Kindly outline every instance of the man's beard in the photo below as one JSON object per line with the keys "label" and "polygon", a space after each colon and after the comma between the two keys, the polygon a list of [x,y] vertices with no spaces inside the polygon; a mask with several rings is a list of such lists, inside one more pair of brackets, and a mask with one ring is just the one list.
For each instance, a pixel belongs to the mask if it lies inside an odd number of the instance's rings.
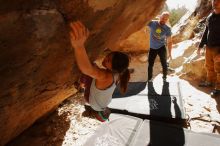
{"label": "man's beard", "polygon": [[164,25],[166,23],[163,21],[158,22],[162,25]]}

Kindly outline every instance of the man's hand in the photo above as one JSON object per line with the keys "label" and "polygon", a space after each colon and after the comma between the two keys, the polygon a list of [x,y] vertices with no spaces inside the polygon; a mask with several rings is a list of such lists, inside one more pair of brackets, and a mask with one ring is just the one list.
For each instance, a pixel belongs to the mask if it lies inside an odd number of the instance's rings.
{"label": "man's hand", "polygon": [[202,48],[198,48],[197,51],[197,55],[200,56],[201,56],[201,52]]}
{"label": "man's hand", "polygon": [[168,57],[171,61],[173,59],[171,53],[171,51],[168,56]]}
{"label": "man's hand", "polygon": [[70,39],[72,47],[76,48],[74,49],[79,49],[84,48],[84,44],[87,39],[89,35],[89,31],[88,30],[80,21],[75,21],[77,22],[71,22],[70,25]]}
{"label": "man's hand", "polygon": [[167,38],[167,45],[169,53],[167,54],[170,56],[167,56],[171,59],[169,60],[172,60],[172,43],[173,45],[172,41],[172,37],[170,36],[168,37]]}

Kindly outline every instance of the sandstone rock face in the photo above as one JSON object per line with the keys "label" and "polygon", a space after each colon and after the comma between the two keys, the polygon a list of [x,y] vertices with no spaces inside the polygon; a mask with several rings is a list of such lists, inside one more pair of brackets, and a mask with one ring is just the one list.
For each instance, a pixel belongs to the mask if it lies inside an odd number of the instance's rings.
{"label": "sandstone rock face", "polygon": [[[192,39],[194,36],[194,29],[197,25],[199,20],[198,16],[193,17],[189,16],[185,16],[185,20],[182,20],[185,22],[182,22],[176,26],[174,26],[174,30],[175,29],[179,30],[176,32],[174,32],[174,36],[173,34],[172,39],[174,44],[190,39]],[[189,18],[190,17],[192,18]],[[178,28],[175,28],[176,27]]]}
{"label": "sandstone rock face", "polygon": [[204,59],[196,59],[198,60],[193,60],[192,62],[184,64],[183,68],[182,73],[187,73],[187,76],[191,77],[191,76],[195,79],[200,79],[201,81],[206,79],[206,75],[205,66],[204,67],[205,62]]}
{"label": "sandstone rock face", "polygon": [[[183,50],[185,50],[183,55],[171,61],[170,66],[174,68],[182,66],[183,68],[181,72],[184,74],[186,74],[189,78],[193,77],[195,79],[204,80],[206,75],[206,72],[204,66],[204,56],[196,56],[196,49],[197,49],[203,33],[205,26],[205,19],[209,14],[211,11],[211,0],[199,0],[198,3],[197,7],[194,12],[186,14],[180,22],[176,25],[173,28],[174,33],[173,38],[173,43],[177,45],[179,44],[183,44],[181,48],[176,48],[174,47],[173,51],[175,51],[175,49],[180,49],[179,52],[183,52]],[[191,46],[188,45],[183,42],[187,42],[191,43]]]}
{"label": "sandstone rock face", "polygon": [[[150,20],[156,15],[163,6],[165,0],[155,1],[156,0],[146,1],[142,0],[137,2],[133,1],[119,0],[121,1],[115,0],[111,0],[107,2],[103,0],[99,0],[100,5],[94,0],[88,0],[87,6],[84,2],[69,0],[63,2],[58,0],[58,5],[60,11],[66,19],[68,21],[78,20],[82,20],[84,24],[88,27],[92,36],[88,41],[87,46],[88,50],[93,49],[96,54],[102,49],[109,48],[112,50],[120,50],[119,45],[133,33],[138,31]],[[155,7],[150,7],[150,5],[155,5],[155,2],[157,3]],[[88,10],[88,15],[84,10]],[[72,7],[78,4],[78,7]],[[105,5],[101,8],[102,3]],[[92,53],[91,56],[95,56]]]}
{"label": "sandstone rock face", "polygon": [[145,26],[145,27],[129,36],[128,38],[123,41],[121,41],[119,49],[126,52],[145,52],[149,50],[150,46],[149,41],[150,43],[150,37],[149,39],[150,35],[150,31],[149,28]]}
{"label": "sandstone rock face", "polygon": [[[211,0],[198,0],[197,7],[194,12],[188,12],[180,21],[180,22],[173,27],[173,33],[174,33],[172,37],[173,39],[173,43],[175,44],[188,39],[193,39],[191,38],[195,37],[195,29],[198,25],[199,21],[204,17],[205,17],[210,13],[211,9]],[[201,31],[200,29],[199,31]]]}
{"label": "sandstone rock face", "polygon": [[13,12],[1,15],[0,22],[1,24],[0,29],[1,53],[0,58],[1,62],[0,75],[1,73],[0,81],[1,79],[0,106],[0,145],[2,145],[11,138],[16,136],[38,119],[40,117],[52,109],[69,96],[75,92],[72,87],[72,83],[74,79],[73,75],[78,72],[72,70],[72,67],[77,68],[73,61],[73,52],[69,49],[68,34],[61,16],[56,10],[33,10],[32,12],[26,13]]}
{"label": "sandstone rock face", "polygon": [[119,48],[121,42],[132,33],[143,28],[144,25],[157,14],[166,0],[140,0],[136,1],[130,0],[67,0],[63,1],[59,0],[20,0],[14,1],[10,0],[6,1],[0,0],[0,46],[1,50],[0,59],[0,79],[1,83],[0,88],[0,145],[4,145],[11,139],[15,137],[44,115],[58,106],[65,99],[76,92],[72,85],[79,75],[79,71],[75,62],[73,52],[70,45],[68,35],[68,22],[76,20],[80,20],[90,29],[90,36],[86,44],[87,50],[91,59],[95,59],[106,47],[116,50]]}

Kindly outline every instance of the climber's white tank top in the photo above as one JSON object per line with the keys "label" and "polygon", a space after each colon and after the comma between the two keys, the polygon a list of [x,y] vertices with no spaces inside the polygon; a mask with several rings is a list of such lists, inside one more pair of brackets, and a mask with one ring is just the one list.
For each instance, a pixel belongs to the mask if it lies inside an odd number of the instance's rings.
{"label": "climber's white tank top", "polygon": [[112,85],[111,85],[106,89],[101,90],[97,88],[95,82],[97,80],[93,79],[92,81],[90,89],[89,103],[92,108],[97,111],[103,111],[104,108],[107,107],[110,102],[111,102],[113,93],[116,87],[116,79],[115,81],[116,76],[113,76],[113,81]]}

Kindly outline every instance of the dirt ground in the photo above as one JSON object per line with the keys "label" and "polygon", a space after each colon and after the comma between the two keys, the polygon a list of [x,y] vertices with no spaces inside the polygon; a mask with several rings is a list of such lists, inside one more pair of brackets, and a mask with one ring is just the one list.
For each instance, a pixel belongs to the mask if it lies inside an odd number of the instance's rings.
{"label": "dirt ground", "polygon": [[[31,127],[24,132],[18,137],[9,143],[8,146],[74,146],[81,146],[86,140],[89,136],[93,134],[98,126],[102,123],[92,118],[82,116],[84,109],[84,100],[80,94],[77,94],[64,101],[56,111],[49,116],[37,122]],[[182,89],[182,93],[186,114],[190,123],[188,129],[198,132],[213,133],[220,134],[220,126],[219,128],[220,120],[220,98],[216,99],[212,99],[209,95],[210,89],[199,88],[198,85],[199,81],[194,79],[193,76],[179,75],[178,76],[174,73],[168,76],[168,81],[177,81],[181,83]],[[143,55],[131,63],[131,68],[136,69],[131,79],[134,81],[146,81],[146,59]],[[160,74],[154,76],[160,76]]]}

